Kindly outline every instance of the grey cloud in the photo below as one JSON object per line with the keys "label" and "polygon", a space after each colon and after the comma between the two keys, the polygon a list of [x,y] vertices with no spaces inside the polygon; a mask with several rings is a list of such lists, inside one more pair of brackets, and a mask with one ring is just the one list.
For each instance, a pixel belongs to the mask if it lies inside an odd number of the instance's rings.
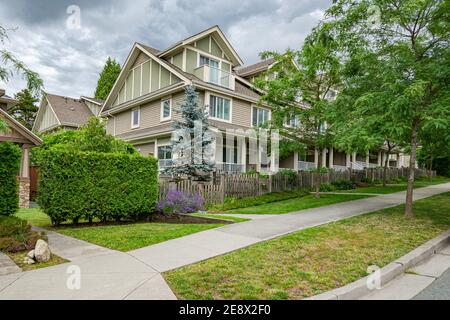
{"label": "grey cloud", "polygon": [[[324,10],[331,4],[331,0],[270,0],[266,1],[252,0],[245,1],[239,0],[214,1],[210,0],[187,1],[183,0],[137,0],[131,1],[111,0],[89,1],[85,0],[19,1],[8,1],[0,0],[0,24],[10,27],[18,26],[18,30],[10,34],[11,41],[6,43],[6,47],[27,63],[32,68],[40,73],[49,92],[77,96],[82,94],[89,95],[93,93],[99,73],[107,56],[111,56],[123,63],[133,43],[139,41],[160,49],[164,49],[173,43],[213,25],[219,25],[243,59],[248,64],[257,62],[259,52],[267,49],[282,51],[289,47],[298,48],[304,38],[318,21],[309,13],[319,10]],[[65,23],[67,18],[66,7],[76,3],[81,9],[82,30],[67,30]],[[22,80],[16,78],[8,84],[8,92],[20,90],[24,84]]]}

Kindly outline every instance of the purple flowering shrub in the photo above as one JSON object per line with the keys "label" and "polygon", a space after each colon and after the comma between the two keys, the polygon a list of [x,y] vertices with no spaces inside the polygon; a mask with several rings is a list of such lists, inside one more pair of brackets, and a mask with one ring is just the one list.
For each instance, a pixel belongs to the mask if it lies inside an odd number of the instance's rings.
{"label": "purple flowering shrub", "polygon": [[183,213],[190,213],[195,212],[204,208],[204,201],[203,197],[199,194],[195,194],[195,195],[184,193],[180,191],[169,191],[165,199],[159,201],[157,208],[158,211],[164,214]]}

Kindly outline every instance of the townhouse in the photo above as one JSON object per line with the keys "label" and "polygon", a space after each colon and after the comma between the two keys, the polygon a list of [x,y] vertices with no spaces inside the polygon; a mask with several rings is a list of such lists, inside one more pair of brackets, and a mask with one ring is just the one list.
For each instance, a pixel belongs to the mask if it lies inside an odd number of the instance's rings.
{"label": "townhouse", "polygon": [[[170,146],[173,121],[180,118],[175,110],[183,102],[185,86],[194,85],[199,95],[200,104],[209,108],[209,123],[213,130],[224,133],[227,129],[244,131],[258,126],[271,119],[270,107],[259,103],[260,91],[252,85],[252,81],[262,73],[267,71],[275,61],[271,58],[249,66],[243,66],[243,61],[217,25],[180,41],[163,50],[159,50],[141,43],[135,43],[124,64],[121,72],[109,95],[103,104],[100,115],[108,119],[107,126],[108,133],[132,143],[143,155],[151,155],[158,158],[160,167],[169,166],[173,157]],[[383,165],[386,156],[383,150],[365,155],[347,154],[333,148],[327,148],[323,150],[308,150],[303,156],[296,153],[280,160],[279,167],[303,170],[320,166],[342,170],[352,167],[358,169]],[[242,138],[238,134],[224,139],[216,145],[216,166],[218,171],[233,172],[244,172],[252,168],[259,171],[270,168],[255,164],[250,159],[254,152],[248,138]],[[390,166],[400,166],[404,164],[398,155],[390,155]]]}
{"label": "townhouse", "polygon": [[90,117],[99,115],[103,102],[102,100],[84,96],[77,98],[67,97],[49,93],[45,93],[41,100],[39,108],[32,130],[41,133],[51,133],[61,129],[70,130],[75,130],[86,123]]}

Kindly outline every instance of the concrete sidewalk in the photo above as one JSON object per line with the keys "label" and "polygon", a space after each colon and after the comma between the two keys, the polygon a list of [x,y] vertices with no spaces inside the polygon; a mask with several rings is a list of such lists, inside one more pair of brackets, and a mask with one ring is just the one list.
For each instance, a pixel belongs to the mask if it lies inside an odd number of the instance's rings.
{"label": "concrete sidewalk", "polygon": [[[406,192],[400,192],[341,203],[328,206],[304,210],[297,212],[272,216],[240,223],[227,225],[216,229],[205,231],[151,246],[135,250],[128,253],[160,272],[164,272],[242,248],[253,244],[307,228],[390,207],[396,206],[404,203]],[[447,183],[414,190],[414,201],[441,193],[450,191],[450,183]]]}
{"label": "concrete sidewalk", "polygon": [[[125,253],[105,248],[53,232],[47,232],[50,248],[53,253],[70,261],[71,262],[51,267],[0,277],[0,299],[30,299],[34,300],[47,299],[55,300],[94,299],[177,299],[162,277],[156,270]],[[71,278],[73,267],[80,271],[80,289],[70,289],[67,285]],[[142,290],[151,286],[152,290]]]}
{"label": "concrete sidewalk", "polygon": [[361,300],[406,300],[415,299],[419,300],[424,299],[450,299],[450,246],[447,246],[444,250],[432,256],[427,260],[412,268],[402,275],[386,284],[387,285],[361,298]]}
{"label": "concrete sidewalk", "polygon": [[[52,232],[48,232],[50,248],[52,252],[72,262],[57,266],[0,277],[0,299],[177,299],[165,282],[160,273],[175,268],[194,263],[285,234],[334,221],[402,204],[405,200],[405,192],[392,194],[352,201],[288,214],[272,216],[241,223],[228,225],[215,229],[201,232],[125,253],[111,250]],[[450,183],[417,189],[413,192],[416,200],[450,191]],[[68,289],[67,282],[71,277],[69,266],[78,266],[81,273],[81,285],[79,290]]]}

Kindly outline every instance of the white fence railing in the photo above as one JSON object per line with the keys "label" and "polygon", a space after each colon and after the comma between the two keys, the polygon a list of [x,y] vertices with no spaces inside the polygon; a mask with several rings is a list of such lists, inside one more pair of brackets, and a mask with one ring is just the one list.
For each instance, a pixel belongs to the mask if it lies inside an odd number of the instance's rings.
{"label": "white fence railing", "polygon": [[161,170],[166,168],[172,166],[173,162],[172,159],[159,159],[158,162],[159,170]]}
{"label": "white fence railing", "polygon": [[303,171],[307,171],[316,168],[315,163],[311,162],[302,161],[298,161],[298,169]]}
{"label": "white fence railing", "polygon": [[334,164],[333,169],[336,171],[340,172],[348,170],[349,169],[345,166],[339,165],[335,165]]}
{"label": "white fence railing", "polygon": [[363,170],[365,167],[365,163],[357,161],[355,162],[351,162],[351,168],[354,170]]}
{"label": "white fence railing", "polygon": [[218,174],[219,173],[232,173],[230,174],[242,173],[243,167],[243,165],[242,164],[230,163],[216,162],[216,166]]}

